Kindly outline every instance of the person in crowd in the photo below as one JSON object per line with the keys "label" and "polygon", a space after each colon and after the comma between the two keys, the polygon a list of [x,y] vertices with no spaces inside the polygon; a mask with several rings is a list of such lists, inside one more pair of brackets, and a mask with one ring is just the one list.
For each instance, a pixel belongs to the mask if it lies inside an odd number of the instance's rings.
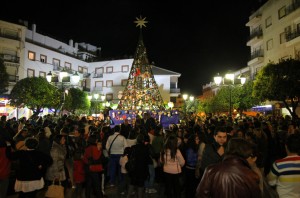
{"label": "person in crowd", "polygon": [[26,150],[25,143],[25,139],[29,136],[28,129],[25,125],[13,138],[14,142],[15,142],[15,146],[17,150]]}
{"label": "person in crowd", "polygon": [[85,181],[85,171],[83,159],[83,152],[80,150],[76,150],[74,154],[73,160],[73,176],[75,187],[75,197],[78,198],[82,198],[83,196],[83,189]]}
{"label": "person in crowd", "polygon": [[203,198],[231,198],[235,197],[252,198],[258,198],[262,197],[261,191],[259,187],[259,177],[251,168],[247,160],[248,159],[253,157],[253,145],[245,140],[240,138],[231,138],[226,148],[226,152],[224,158],[221,162],[207,166],[205,170],[204,174],[197,188],[196,193],[196,197]]}
{"label": "person in crowd", "polygon": [[128,145],[127,144],[126,138],[120,134],[120,125],[116,125],[114,128],[114,134],[109,136],[106,143],[106,150],[109,151],[110,149],[110,157],[108,165],[109,169],[108,170],[110,179],[109,184],[112,188],[113,187],[116,185],[116,175],[118,175],[120,181],[121,179],[121,169],[119,163],[120,158],[123,154],[124,150]]}
{"label": "person in crowd", "polygon": [[200,141],[198,136],[193,134],[189,137],[189,138],[187,142],[187,149],[184,151],[186,152],[185,157],[185,190],[186,198],[192,197],[196,194],[195,193],[197,187],[198,182],[199,184],[198,178],[196,178],[196,170],[198,159],[199,141]]}
{"label": "person in crowd", "polygon": [[132,146],[131,153],[129,157],[129,161],[131,157],[135,159],[135,163],[137,163],[136,167],[133,171],[128,173],[130,178],[130,183],[127,198],[130,198],[132,194],[136,189],[137,191],[137,197],[139,198],[143,198],[144,196],[144,188],[146,179],[149,177],[149,170],[148,166],[151,162],[150,153],[149,155],[149,150],[145,144],[144,143],[144,134],[140,133],[137,137],[137,144]]}
{"label": "person in crowd", "polygon": [[65,145],[67,153],[66,155],[65,166],[67,170],[67,174],[68,184],[69,185],[73,188],[75,188],[75,185],[73,179],[73,157],[75,149],[75,144],[73,140],[72,136],[70,136],[70,129],[74,129],[71,126],[72,121],[69,117],[67,120],[66,118],[65,124],[60,131],[60,134],[65,136],[66,142],[65,140]]}
{"label": "person in crowd", "polygon": [[221,126],[218,127],[217,126],[214,132],[214,142],[210,144],[206,144],[203,152],[201,164],[200,173],[200,177],[204,172],[206,167],[212,164],[217,163],[221,161],[224,155],[227,139],[227,132],[225,127]]}
{"label": "person in crowd", "polygon": [[127,118],[125,119],[124,120],[124,121],[121,125],[121,129],[120,134],[124,136],[126,138],[130,137],[129,136],[129,134],[132,129],[131,123],[130,125],[129,122]]}
{"label": "person in crowd", "polygon": [[[96,135],[90,135],[88,138],[88,145],[85,150],[84,156],[83,157],[83,161],[86,166],[85,170],[86,176],[86,190],[85,194],[86,198],[90,198],[93,191],[97,198],[99,198],[103,197],[103,195],[101,191],[101,183],[102,179],[100,177],[103,170],[103,169],[100,159],[100,158],[102,154],[100,146],[99,147],[97,143],[98,141]],[[101,166],[102,168],[99,172],[96,172],[89,169],[89,164],[91,160],[94,161],[98,161],[97,165]]]}
{"label": "person in crowd", "polygon": [[274,162],[268,175],[267,176],[268,182],[271,186],[275,186],[278,193],[280,197],[299,198],[300,194],[300,155],[299,157],[300,149],[300,134],[291,134],[287,137],[286,144],[286,148],[287,156]]}
{"label": "person in crowd", "polygon": [[[3,131],[0,131],[0,171],[0,197],[1,197],[5,198],[6,196],[9,184],[10,175],[11,171],[11,160],[7,157],[6,152],[7,154],[7,149],[10,149],[11,144],[4,136]],[[1,119],[2,121],[2,118]]]}
{"label": "person in crowd", "polygon": [[149,178],[146,180],[145,185],[145,192],[150,194],[153,193],[157,193],[157,191],[154,187],[155,175],[155,169],[157,165],[157,162],[155,158],[155,154],[153,146],[150,143],[150,138],[148,134],[145,134],[144,137],[144,142],[149,151],[149,156],[150,154],[151,161],[148,165],[149,173]]}
{"label": "person in crowd", "polygon": [[162,164],[163,164],[163,170],[165,178],[165,193],[167,197],[168,198],[175,198],[180,197],[181,191],[179,179],[183,167],[185,163],[185,161],[180,151],[177,146],[179,146],[177,144],[178,140],[176,136],[171,134],[167,138],[165,142],[164,147],[161,153],[160,159]]}
{"label": "person in crowd", "polygon": [[53,161],[52,165],[47,169],[46,174],[46,179],[49,186],[53,181],[60,181],[63,186],[65,187],[67,186],[65,168],[65,161],[67,152],[66,149],[65,144],[66,140],[64,135],[56,135],[53,140],[52,148],[51,148],[50,152],[51,158],[52,156]]}
{"label": "person in crowd", "polygon": [[[35,198],[37,191],[43,188],[45,183],[43,178],[45,171],[44,171],[48,166],[52,164],[52,158],[48,155],[39,151],[35,150],[39,143],[37,139],[31,137],[27,137],[25,141],[26,150],[20,150],[13,152],[7,152],[8,157],[12,160],[19,160],[19,168],[16,173],[16,178],[14,190],[19,193],[19,198]],[[8,150],[11,151],[11,149]]]}
{"label": "person in crowd", "polygon": [[120,184],[120,194],[123,195],[127,194],[127,193],[129,186],[129,182],[130,182],[127,170],[126,171],[125,165],[128,161],[128,157],[131,153],[131,147],[126,147],[122,156],[120,157],[120,161],[119,161],[121,168],[122,179],[123,179]]}
{"label": "person in crowd", "polygon": [[157,161],[158,165],[155,169],[155,178],[156,182],[159,182],[163,180],[163,175],[162,166],[160,164],[160,159],[159,161],[160,156],[160,152],[162,151],[164,143],[163,129],[162,126],[158,125],[155,129],[154,134],[155,136],[152,142],[152,146],[154,150],[154,155],[155,155],[154,159]]}

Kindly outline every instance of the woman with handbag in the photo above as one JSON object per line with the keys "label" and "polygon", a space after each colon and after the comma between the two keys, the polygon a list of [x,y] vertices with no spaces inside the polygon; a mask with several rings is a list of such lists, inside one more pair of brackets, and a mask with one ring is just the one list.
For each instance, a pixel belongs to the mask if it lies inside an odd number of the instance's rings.
{"label": "woman with handbag", "polygon": [[103,195],[100,186],[101,188],[101,180],[102,182],[101,176],[103,171],[103,167],[101,163],[101,159],[100,159],[102,154],[100,144],[97,144],[98,142],[96,135],[91,135],[90,137],[89,135],[87,142],[88,142],[88,146],[86,147],[85,152],[83,157],[83,161],[85,165],[86,183],[85,198],[90,198],[92,193],[93,192],[94,192],[96,197],[99,198],[103,197]]}
{"label": "woman with handbag", "polygon": [[50,156],[39,151],[35,150],[38,145],[38,140],[34,138],[30,137],[25,139],[26,150],[19,150],[15,152],[10,153],[10,152],[7,153],[8,157],[13,160],[19,160],[19,168],[16,173],[15,191],[19,193],[19,198],[35,198],[37,191],[44,187],[44,177],[43,179],[44,169],[46,168],[53,162]]}
{"label": "woman with handbag", "polygon": [[48,168],[46,174],[46,178],[48,186],[54,182],[52,181],[57,181],[61,183],[65,188],[67,184],[66,179],[65,166],[65,162],[66,156],[67,153],[65,145],[66,140],[64,135],[56,135],[53,140],[52,148],[51,148],[50,152],[51,158],[52,156],[53,161],[52,165]]}

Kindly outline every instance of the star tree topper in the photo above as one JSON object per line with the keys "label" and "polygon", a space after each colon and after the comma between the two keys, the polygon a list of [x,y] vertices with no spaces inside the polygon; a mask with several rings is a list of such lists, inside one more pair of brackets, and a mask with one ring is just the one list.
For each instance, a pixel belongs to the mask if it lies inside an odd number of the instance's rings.
{"label": "star tree topper", "polygon": [[148,21],[146,21],[146,17],[142,18],[142,16],[138,17],[140,18],[136,17],[136,21],[133,22],[136,23],[136,27],[137,27],[139,26],[140,30],[143,26],[146,27],[146,23],[148,23]]}

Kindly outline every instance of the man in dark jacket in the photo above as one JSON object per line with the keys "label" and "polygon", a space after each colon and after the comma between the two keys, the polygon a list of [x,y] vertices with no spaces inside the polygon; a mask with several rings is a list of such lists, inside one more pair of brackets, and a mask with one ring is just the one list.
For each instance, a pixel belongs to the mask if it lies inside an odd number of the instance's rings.
{"label": "man in dark jacket", "polygon": [[219,162],[222,160],[225,150],[225,148],[227,140],[227,132],[225,127],[216,127],[215,131],[214,132],[214,142],[210,144],[206,144],[203,152],[201,164],[201,169],[200,167],[201,176],[204,172],[206,167],[212,164],[214,164]]}
{"label": "man in dark jacket", "polygon": [[253,171],[249,165],[248,160],[253,157],[253,145],[245,140],[240,138],[232,138],[229,142],[227,146],[224,158],[221,162],[213,165],[208,166],[205,170],[204,174],[200,183],[196,191],[196,197],[206,198],[236,198],[240,197],[247,198],[261,198],[261,192],[259,186],[259,176]]}

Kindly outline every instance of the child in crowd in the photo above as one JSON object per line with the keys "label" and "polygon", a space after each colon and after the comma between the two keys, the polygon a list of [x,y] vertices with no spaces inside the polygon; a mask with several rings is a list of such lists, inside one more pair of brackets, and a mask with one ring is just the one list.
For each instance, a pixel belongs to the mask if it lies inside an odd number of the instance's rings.
{"label": "child in crowd", "polygon": [[120,188],[121,195],[125,195],[128,189],[129,183],[129,178],[128,173],[125,167],[125,165],[128,161],[128,156],[130,156],[131,151],[131,147],[126,147],[123,154],[120,158],[120,159],[119,163],[121,167],[121,171],[122,177]]}

